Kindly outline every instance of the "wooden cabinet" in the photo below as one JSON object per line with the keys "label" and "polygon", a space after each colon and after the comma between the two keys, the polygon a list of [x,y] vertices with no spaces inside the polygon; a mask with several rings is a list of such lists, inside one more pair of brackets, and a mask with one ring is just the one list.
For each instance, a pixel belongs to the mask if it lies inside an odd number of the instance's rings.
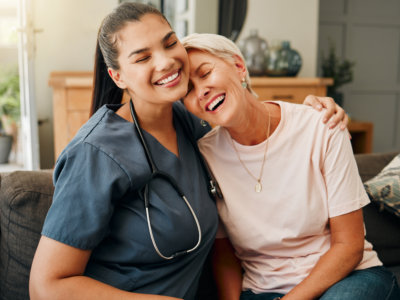
{"label": "wooden cabinet", "polygon": [[[55,156],[57,158],[82,125],[88,120],[90,112],[92,89],[92,72],[52,72],[49,80],[49,84],[53,89],[53,124],[54,134]],[[251,79],[253,88],[259,96],[260,100],[282,100],[297,103],[302,103],[305,97],[310,94],[321,96],[326,96],[326,87],[332,83],[332,79],[326,78],[295,78],[297,77],[285,78],[255,77]],[[367,153],[372,151],[372,135],[373,127],[372,123],[352,121],[349,126],[349,130],[352,135],[353,148],[355,153]]]}
{"label": "wooden cabinet", "polygon": [[92,72],[52,72],[49,80],[49,84],[53,89],[53,125],[54,135],[55,157],[56,159],[71,139],[72,139],[79,129],[89,118],[92,92]]}
{"label": "wooden cabinet", "polygon": [[253,89],[258,95],[260,100],[281,100],[296,103],[302,103],[307,95],[326,96],[327,90],[327,86],[333,84],[333,79],[329,78],[309,78],[287,77],[251,77],[251,85]]}
{"label": "wooden cabinet", "polygon": [[372,153],[373,149],[373,123],[360,121],[351,120],[348,126],[349,131],[351,135],[351,140],[353,148],[353,153]]}
{"label": "wooden cabinet", "polygon": [[[328,86],[333,84],[333,80],[330,78],[308,78],[286,77],[251,77],[251,85],[253,89],[258,95],[260,100],[281,100],[296,103],[302,103],[307,95],[326,96]],[[349,124],[348,128],[352,138],[352,144],[354,153],[372,153],[373,133],[373,123],[367,122],[352,120]]]}

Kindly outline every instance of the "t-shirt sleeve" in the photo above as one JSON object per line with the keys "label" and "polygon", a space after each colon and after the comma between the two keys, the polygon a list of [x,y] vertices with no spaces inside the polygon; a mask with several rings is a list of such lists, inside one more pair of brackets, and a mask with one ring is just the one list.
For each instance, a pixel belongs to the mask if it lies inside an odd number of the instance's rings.
{"label": "t-shirt sleeve", "polygon": [[329,132],[329,137],[327,143],[327,147],[323,163],[323,172],[326,184],[328,201],[329,218],[345,214],[359,209],[366,205],[370,202],[363,185],[360,177],[347,130],[342,131],[336,128]]}
{"label": "t-shirt sleeve", "polygon": [[108,155],[88,143],[80,143],[62,154],[57,163],[54,174],[54,180],[55,190],[52,203],[44,223],[42,234],[47,237],[80,249],[92,249],[109,233],[109,222],[113,212],[115,203],[125,194],[130,186],[130,179],[120,166]]}

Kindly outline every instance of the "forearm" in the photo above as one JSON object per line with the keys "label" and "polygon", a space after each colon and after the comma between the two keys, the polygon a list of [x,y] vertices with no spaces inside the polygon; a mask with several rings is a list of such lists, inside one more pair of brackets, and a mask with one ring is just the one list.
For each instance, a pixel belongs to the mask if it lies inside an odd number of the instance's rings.
{"label": "forearm", "polygon": [[49,238],[42,236],[39,242],[32,264],[29,285],[30,298],[34,300],[39,299],[94,299],[96,300],[109,299],[178,299],[153,295],[144,295],[127,292],[88,277],[83,275],[92,251],[79,249],[59,242]]}
{"label": "forearm", "polygon": [[217,286],[218,292],[218,296],[219,300],[239,300],[242,289],[242,270],[240,262],[235,255],[233,250],[230,244],[226,241],[222,241],[219,243],[217,239],[214,247],[213,256],[213,268],[214,278]]}
{"label": "forearm", "polygon": [[218,300],[232,300],[239,299],[242,289],[242,278],[241,271],[236,268],[219,268],[218,270],[214,269],[214,275],[217,286],[218,292]]}
{"label": "forearm", "polygon": [[330,287],[334,284],[347,276],[359,263],[361,261],[363,252],[343,244],[337,244],[332,246],[328,252],[323,255],[308,276],[299,284],[288,293],[283,299],[286,300],[295,299],[300,300],[315,299],[319,297]]}
{"label": "forearm", "polygon": [[104,299],[111,300],[115,299],[122,300],[128,299],[137,300],[165,299],[166,300],[179,299],[171,297],[155,295],[133,293],[121,290],[88,277],[84,276],[72,276],[67,278],[50,280],[43,282],[40,284],[35,284],[35,281],[30,283],[30,299],[35,300],[39,299],[43,300],[50,299],[56,299],[60,300],[65,299],[83,299],[87,300],[91,299],[100,300]]}

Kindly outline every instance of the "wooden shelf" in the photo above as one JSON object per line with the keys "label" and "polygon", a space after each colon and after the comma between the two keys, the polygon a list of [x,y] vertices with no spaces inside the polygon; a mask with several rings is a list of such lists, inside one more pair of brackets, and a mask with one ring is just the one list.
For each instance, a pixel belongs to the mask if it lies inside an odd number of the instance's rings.
{"label": "wooden shelf", "polygon": [[353,148],[353,153],[372,153],[373,143],[373,123],[353,120],[351,120],[348,126],[348,128],[352,138],[351,140]]}
{"label": "wooden shelf", "polygon": [[75,135],[79,129],[89,118],[92,92],[92,83],[93,79],[92,72],[51,72],[49,80],[49,84],[53,89],[53,119],[55,158],[57,159],[61,152]]}
{"label": "wooden shelf", "polygon": [[328,86],[333,84],[333,78],[311,78],[289,77],[251,77],[251,85],[253,89],[258,95],[261,100],[281,100],[296,103],[302,103],[307,95],[311,95],[322,96],[326,96]]}
{"label": "wooden shelf", "polygon": [[[53,89],[53,105],[55,157],[56,159],[61,152],[75,135],[81,126],[88,120],[90,112],[92,88],[92,72],[88,71],[82,72],[51,72],[49,80],[49,84]],[[251,79],[253,88],[259,96],[260,100],[282,100],[297,103],[302,103],[305,97],[310,94],[321,96],[325,96],[327,86],[332,84],[333,80],[329,78],[268,77],[254,77]],[[372,151],[372,137],[373,127],[372,123],[366,122],[352,121],[349,126],[349,130],[352,136],[352,140],[353,148],[355,153],[368,153]]]}

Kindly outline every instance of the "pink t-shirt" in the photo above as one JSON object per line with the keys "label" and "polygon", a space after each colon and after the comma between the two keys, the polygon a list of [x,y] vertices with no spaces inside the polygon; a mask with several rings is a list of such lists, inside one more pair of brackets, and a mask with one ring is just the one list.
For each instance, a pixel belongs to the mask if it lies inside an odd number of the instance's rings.
{"label": "pink t-shirt", "polygon": [[[224,199],[217,202],[220,217],[244,269],[243,290],[250,289],[255,293],[268,292],[287,293],[307,276],[319,259],[330,247],[330,231],[328,225],[329,218],[352,212],[368,204],[369,200],[360,178],[350,143],[348,132],[337,129],[330,130],[322,121],[323,113],[306,106],[277,101],[281,108],[281,122],[270,137],[262,181],[262,193],[255,193],[255,179],[249,175],[239,161],[228,132],[224,128],[216,127],[199,141],[199,146],[220,186]],[[259,177],[266,141],[254,146],[244,146],[233,141],[244,163],[254,176]],[[365,241],[364,257],[356,269],[361,269],[382,264],[369,242]]]}

